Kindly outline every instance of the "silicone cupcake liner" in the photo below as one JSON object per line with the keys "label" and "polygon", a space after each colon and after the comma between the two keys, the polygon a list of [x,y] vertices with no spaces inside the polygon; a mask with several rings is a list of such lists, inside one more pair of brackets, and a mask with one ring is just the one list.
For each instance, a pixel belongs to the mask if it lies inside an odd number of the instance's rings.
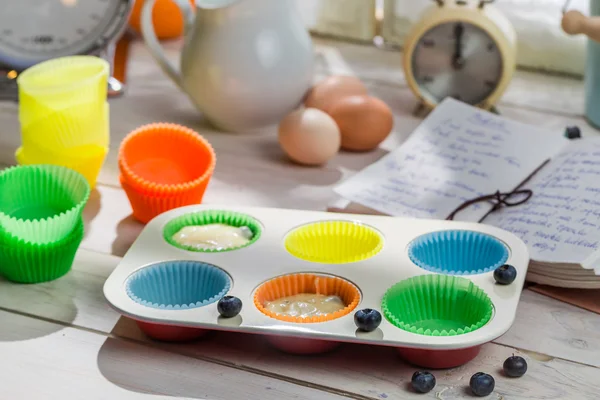
{"label": "silicone cupcake liner", "polygon": [[500,241],[488,235],[479,232],[463,230],[445,230],[426,234],[419,237],[409,244],[408,254],[413,263],[422,268],[429,271],[453,275],[462,275],[481,274],[494,270],[506,262],[509,255],[507,247]]}
{"label": "silicone cupcake liner", "polygon": [[[253,218],[247,215],[230,211],[210,210],[186,214],[178,217],[168,222],[163,231],[163,237],[171,245],[185,250],[197,252],[221,252],[237,250],[251,245],[260,238],[262,230],[260,224]],[[173,238],[176,233],[183,228],[189,226],[207,225],[210,224],[223,224],[235,227],[247,227],[251,230],[253,235],[249,242],[243,246],[228,248],[223,250],[199,249],[192,246],[188,246],[177,243]]]}
{"label": "silicone cupcake liner", "polygon": [[32,243],[15,237],[0,229],[0,275],[11,281],[21,283],[39,283],[54,280],[66,274],[71,269],[75,255],[84,235],[84,221],[80,218],[71,232],[64,237],[54,242],[43,244]]}
{"label": "silicone cupcake liner", "polygon": [[143,268],[133,273],[126,282],[126,291],[130,298],[136,302],[145,306],[154,308],[180,310],[201,307],[219,300],[228,292],[231,286],[230,277],[222,270],[213,265],[194,261],[171,261],[156,264]]}
{"label": "silicone cupcake liner", "polygon": [[83,146],[109,147],[109,103],[104,103],[103,111],[92,110],[88,104],[79,105],[66,110],[54,112],[31,123],[21,129],[23,147],[35,147],[44,148],[55,153],[60,153]]}
{"label": "silicone cupcake liner", "polygon": [[54,242],[67,236],[76,226],[81,217],[82,211],[90,195],[90,187],[82,175],[75,171],[64,167],[52,165],[13,166],[0,172],[0,223],[6,233],[29,242],[39,244]]}
{"label": "silicone cupcake liner", "polygon": [[32,104],[29,99],[33,99],[40,105],[54,109],[61,109],[84,103],[105,103],[107,96],[107,83],[110,66],[105,60],[94,56],[69,56],[42,62],[35,65],[22,72],[17,78],[19,97],[20,109],[27,110],[31,108],[35,108],[37,104]]}
{"label": "silicone cupcake liner", "polygon": [[19,101],[23,101],[19,108],[19,119],[21,130],[26,130],[46,119],[51,118],[55,115],[59,114],[63,114],[67,116],[73,115],[77,115],[79,119],[86,119],[92,117],[98,118],[102,117],[105,111],[107,102],[85,102],[70,104],[54,104],[51,102],[41,103],[34,98],[25,94],[20,94]]}
{"label": "silicone cupcake liner", "polygon": [[388,289],[383,298],[382,305],[382,310],[386,318],[394,325],[399,328],[416,334],[432,336],[451,336],[464,334],[477,330],[483,326],[491,319],[493,312],[493,305],[490,299],[484,291],[465,278],[447,275],[424,275],[410,278],[400,282]]}
{"label": "silicone cupcake liner", "polygon": [[288,252],[301,259],[312,262],[337,264],[355,262],[365,260],[377,254],[383,248],[383,237],[375,230],[359,223],[348,221],[325,221],[304,225],[295,229],[285,237],[285,246]]}
{"label": "silicone cupcake liner", "polygon": [[121,185],[127,196],[133,211],[133,216],[139,221],[143,223],[147,223],[157,216],[167,211],[177,208],[201,203],[206,189],[207,182],[199,186],[193,188],[183,193],[177,194],[166,194],[159,193],[155,195],[143,193],[132,187],[129,183],[125,181],[121,174],[120,179]]}
{"label": "silicone cupcake liner", "polygon": [[171,197],[186,196],[191,193],[196,193],[203,192],[209,184],[209,179],[197,185],[175,188],[162,185],[150,184],[141,186],[136,184],[136,182],[127,179],[123,170],[119,164],[120,172],[120,181],[124,183],[141,195],[153,197]]}
{"label": "silicone cupcake liner", "polygon": [[91,190],[96,186],[97,180],[108,153],[109,149],[100,147],[89,146],[73,149],[78,152],[77,156],[65,154],[56,154],[49,152],[44,153],[42,150],[30,147],[26,149],[23,147],[18,148],[15,154],[15,159],[19,165],[30,165],[45,164],[56,165],[71,169],[81,174],[86,180]]}
{"label": "silicone cupcake liner", "polygon": [[121,144],[119,154],[119,167],[124,180],[132,187],[141,192],[172,194],[184,193],[197,187],[206,185],[212,176],[216,162],[216,156],[212,147],[205,139],[196,132],[180,125],[163,123],[142,126],[128,135]]}
{"label": "silicone cupcake liner", "polygon": [[[355,309],[360,301],[361,295],[359,289],[353,284],[336,276],[305,273],[297,273],[278,277],[270,280],[259,286],[254,295],[254,303],[256,308],[267,316],[282,321],[297,323],[315,323],[331,321],[347,315]],[[330,296],[335,295],[340,297],[346,306],[344,309],[330,314],[318,316],[304,317],[298,317],[279,314],[270,311],[265,308],[265,303],[297,294],[320,294]]]}

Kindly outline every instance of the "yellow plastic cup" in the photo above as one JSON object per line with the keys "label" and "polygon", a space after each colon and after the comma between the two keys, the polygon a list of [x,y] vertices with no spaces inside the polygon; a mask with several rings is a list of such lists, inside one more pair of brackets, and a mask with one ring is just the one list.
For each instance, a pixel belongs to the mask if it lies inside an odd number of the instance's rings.
{"label": "yellow plastic cup", "polygon": [[109,147],[109,105],[105,101],[102,113],[89,108],[89,104],[82,104],[62,111],[56,112],[29,124],[21,129],[23,148],[43,148],[55,153],[63,153],[75,147],[90,146]]}
{"label": "yellow plastic cup", "polygon": [[100,112],[107,98],[107,82],[110,68],[108,62],[98,57],[92,56],[68,56],[54,59],[37,64],[27,69],[16,78],[19,92],[19,116],[22,126],[26,126],[30,123],[54,111],[67,109],[80,104],[95,104]]}
{"label": "yellow plastic cup", "polygon": [[92,189],[96,186],[98,176],[106,158],[109,149],[107,147],[93,146],[81,146],[72,148],[71,152],[67,154],[63,153],[53,153],[40,148],[32,147],[22,147],[18,148],[15,154],[16,161],[20,165],[47,164],[63,166],[76,171],[83,175]]}

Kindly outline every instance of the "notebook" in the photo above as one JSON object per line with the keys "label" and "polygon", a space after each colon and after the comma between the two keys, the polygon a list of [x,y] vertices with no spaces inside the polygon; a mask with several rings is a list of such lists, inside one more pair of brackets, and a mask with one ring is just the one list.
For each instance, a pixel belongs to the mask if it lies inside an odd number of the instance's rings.
{"label": "notebook", "polygon": [[531,261],[527,280],[554,286],[580,288],[600,288],[600,136],[568,141],[561,132],[554,132],[517,122],[449,98],[441,102],[402,145],[371,165],[347,179],[333,190],[343,198],[328,207],[329,211],[376,214],[420,218],[446,219],[464,203],[479,197],[500,192],[507,203],[521,205],[505,206],[493,211],[496,201],[479,201],[456,213],[453,220],[479,222],[496,226],[516,234],[528,245]]}

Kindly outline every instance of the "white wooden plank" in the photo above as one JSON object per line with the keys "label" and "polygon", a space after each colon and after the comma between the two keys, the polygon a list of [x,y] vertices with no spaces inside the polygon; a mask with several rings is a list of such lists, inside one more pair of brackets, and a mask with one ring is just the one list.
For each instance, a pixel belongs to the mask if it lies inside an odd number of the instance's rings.
{"label": "white wooden plank", "polygon": [[585,310],[525,289],[522,294],[515,323],[510,331],[495,342],[510,346],[514,346],[557,357],[573,360],[583,363],[600,367],[600,315]]}
{"label": "white wooden plank", "polygon": [[45,318],[66,324],[70,324],[109,333],[118,320],[120,316],[110,308],[103,296],[102,288],[105,281],[117,264],[120,259],[109,255],[99,254],[84,250],[80,250],[77,254],[72,271],[60,279],[50,282],[31,285],[23,285],[13,284],[0,278],[0,307],[16,311],[32,316]]}
{"label": "white wooden plank", "polygon": [[[284,378],[313,383],[376,398],[379,393],[394,398],[406,396],[405,385],[414,369],[401,361],[393,349],[347,345],[337,352],[321,357],[297,357],[282,354],[265,345],[263,338],[248,335],[217,333],[211,338],[189,345],[156,345],[163,349],[187,355],[280,375]],[[130,320],[120,318],[105,302],[101,294],[104,281],[119,260],[115,257],[80,250],[73,270],[66,276],[56,281],[38,285],[15,285],[0,280],[0,303],[3,308],[79,326],[141,341],[148,341]],[[534,351],[547,350],[551,355],[596,365],[593,360],[600,347],[600,340],[597,335],[600,316],[581,310],[579,316],[572,320],[566,315],[572,307],[537,294],[526,293],[520,306],[520,315],[509,333],[499,343]],[[467,366],[443,374],[442,382],[449,388],[460,387],[467,374],[482,370],[496,373],[503,360],[516,350],[508,347],[489,344],[478,358]],[[539,369],[539,375],[530,375],[534,382],[541,380],[548,399],[561,398],[560,394],[571,393],[561,388],[566,381],[558,375],[574,368],[578,371],[581,367],[547,357],[546,361],[530,360],[533,369]],[[519,391],[514,391],[511,379],[499,393],[517,396],[524,387],[532,391],[519,394],[525,397],[541,390],[535,383],[518,385]],[[568,339],[575,334],[586,342],[589,354],[573,351]],[[537,320],[529,317],[539,312],[548,312],[561,315],[559,319]],[[556,321],[567,324],[577,320],[579,324],[570,329],[561,328]],[[541,310],[534,308],[537,301],[546,304],[546,308]],[[76,305],[76,316],[63,310]],[[585,377],[588,372],[584,369],[577,375]],[[600,374],[600,370],[589,367],[591,371]],[[451,389],[446,398],[454,398]],[[539,343],[543,343],[545,347],[540,350]]]}
{"label": "white wooden plank", "polygon": [[146,346],[76,329],[70,328],[6,312],[0,310],[0,355],[0,374],[2,378],[2,399],[48,400],[53,399],[168,399],[173,398],[188,399],[235,400],[262,399],[279,400],[283,398],[312,400],[317,399],[343,399],[341,396],[285,382],[275,379],[211,363]]}
{"label": "white wooden plank", "polygon": [[[375,399],[416,399],[424,396],[412,394],[408,389],[411,376],[418,368],[404,363],[395,353],[393,349],[355,345],[346,345],[334,353],[316,357],[301,357],[284,354],[270,348],[261,336],[242,338],[241,334],[227,333],[217,333],[210,339],[197,342],[194,346],[166,345],[162,347],[179,353],[201,357],[224,359],[230,362],[286,376],[291,376],[310,382],[332,386]],[[438,383],[436,389],[426,397],[440,399],[462,399],[469,396],[468,381],[475,372],[483,371],[494,375],[497,384],[495,394],[497,398],[516,399],[595,399],[599,392],[595,382],[600,375],[600,369],[535,354],[529,355],[508,347],[488,343],[475,360],[464,366],[450,370],[434,372]],[[529,367],[527,375],[517,380],[504,377],[501,371],[503,361],[513,354],[523,355],[528,361]],[[146,340],[130,320],[122,319],[112,332],[118,335]]]}
{"label": "white wooden plank", "polygon": [[[136,398],[137,393],[154,393],[189,398],[233,399],[260,398],[243,396],[259,389],[269,390],[268,394],[260,393],[261,398],[336,398],[322,393],[292,393],[276,381],[261,377],[240,377],[240,372],[194,359],[206,359],[275,374],[278,378],[324,385],[370,398],[388,398],[401,399],[420,398],[407,391],[408,382],[415,368],[402,363],[391,349],[348,345],[337,352],[319,357],[298,357],[282,354],[266,346],[262,338],[232,334],[218,334],[209,339],[188,345],[172,345],[154,344],[168,353],[76,330],[7,313],[0,312],[0,317],[3,322],[0,338],[0,350],[4,356],[0,366],[7,368],[3,375],[15,377],[8,386],[3,386],[3,394],[8,395],[22,389],[23,379],[29,379],[37,370],[44,379],[36,382],[36,387],[52,388],[52,394],[66,396],[92,388],[101,390],[101,396],[114,395],[118,398]],[[462,399],[470,375],[480,370],[493,373],[497,380],[497,393],[511,399],[526,399],[534,397],[542,399],[592,399],[595,392],[594,381],[600,370],[560,360],[538,361],[525,355],[529,359],[530,369],[526,377],[516,380],[504,378],[498,372],[499,365],[515,350],[495,345],[488,345],[476,360],[464,367],[437,373],[439,399]],[[142,341],[146,340],[129,320],[121,319],[111,333]],[[17,359],[18,365],[25,371],[25,375],[5,375]],[[26,393],[30,399],[42,398],[48,391]],[[218,383],[226,378],[237,383],[231,388],[226,388]],[[105,388],[107,382],[95,383],[99,373],[112,384]],[[58,311],[57,307],[43,310],[47,318]],[[35,299],[36,293],[26,293],[21,296]],[[73,374],[77,375],[77,385],[70,385]],[[47,293],[58,293],[58,288],[53,290],[47,287]],[[56,368],[56,361],[61,358],[60,368]],[[130,391],[126,393],[117,392],[119,388]],[[27,304],[21,303],[23,308],[29,311]],[[169,353],[176,353],[187,356],[183,357]]]}

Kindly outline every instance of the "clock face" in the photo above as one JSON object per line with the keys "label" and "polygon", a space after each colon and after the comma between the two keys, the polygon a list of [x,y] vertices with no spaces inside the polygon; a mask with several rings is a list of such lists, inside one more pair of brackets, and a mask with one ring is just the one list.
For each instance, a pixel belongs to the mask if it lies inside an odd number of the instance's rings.
{"label": "clock face", "polygon": [[475,105],[480,103],[493,93],[500,82],[503,70],[502,56],[496,42],[483,30],[476,26],[461,22],[452,22],[439,25],[431,29],[424,34],[416,45],[412,59],[412,66],[413,74],[423,96],[432,103],[437,104],[447,97],[453,97],[466,103]]}
{"label": "clock face", "polygon": [[122,26],[127,16],[129,9],[129,0],[3,0],[3,6],[0,15],[0,61],[24,66],[55,57],[84,53],[89,49],[105,44],[108,35],[114,34],[116,24]]}

